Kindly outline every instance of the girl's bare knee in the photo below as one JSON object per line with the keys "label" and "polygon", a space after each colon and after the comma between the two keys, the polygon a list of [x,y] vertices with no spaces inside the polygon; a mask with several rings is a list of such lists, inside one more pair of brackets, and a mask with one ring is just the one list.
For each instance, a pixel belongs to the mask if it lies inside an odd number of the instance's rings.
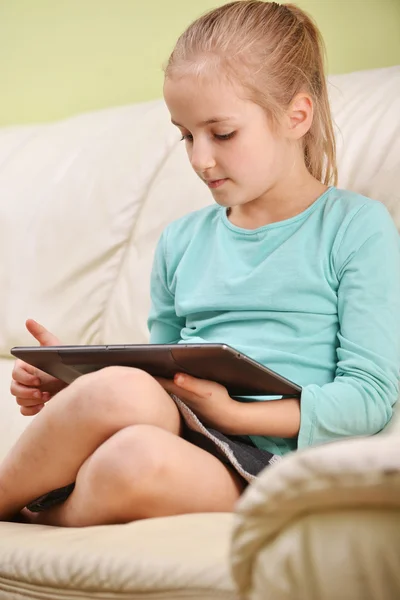
{"label": "girl's bare knee", "polygon": [[77,485],[81,484],[88,488],[88,493],[97,498],[99,502],[116,503],[122,507],[131,505],[139,499],[150,498],[155,492],[154,487],[168,467],[168,462],[163,449],[162,438],[171,434],[151,425],[136,425],[121,430],[106,441],[85,463],[78,474]]}
{"label": "girl's bare knee", "polygon": [[128,367],[110,366],[91,373],[86,374],[78,378],[71,384],[76,393],[87,396],[94,395],[103,402],[115,402],[115,396],[119,396],[123,390],[126,394],[132,396],[145,388],[156,384],[155,380],[148,374],[141,370]]}
{"label": "girl's bare knee", "polygon": [[161,426],[165,422],[165,428],[179,433],[180,423],[179,413],[172,400],[156,381],[148,374],[142,370],[126,367],[112,366],[81,376],[70,385],[69,397],[67,402],[69,410],[81,421],[93,427],[97,424],[116,422],[120,423],[121,427],[143,423],[153,423]]}

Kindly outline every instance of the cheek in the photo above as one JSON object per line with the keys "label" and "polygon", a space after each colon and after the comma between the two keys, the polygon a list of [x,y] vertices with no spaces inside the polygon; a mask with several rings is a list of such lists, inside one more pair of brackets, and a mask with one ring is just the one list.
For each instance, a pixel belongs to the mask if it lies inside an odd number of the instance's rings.
{"label": "cheek", "polygon": [[226,164],[233,168],[236,173],[246,174],[258,158],[260,160],[256,149],[253,144],[239,142],[237,143],[233,143],[224,157]]}
{"label": "cheek", "polygon": [[268,145],[254,142],[250,144],[243,145],[239,148],[233,149],[231,164],[237,177],[250,183],[255,183],[261,180],[265,180],[274,169],[274,165],[275,161],[273,153]]}

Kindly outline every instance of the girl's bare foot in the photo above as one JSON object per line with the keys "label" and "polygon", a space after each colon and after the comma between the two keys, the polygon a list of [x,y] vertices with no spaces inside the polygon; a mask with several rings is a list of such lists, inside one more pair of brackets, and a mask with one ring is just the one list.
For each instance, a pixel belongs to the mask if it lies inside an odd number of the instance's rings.
{"label": "girl's bare foot", "polygon": [[23,508],[20,512],[15,515],[11,520],[11,522],[21,523],[25,523],[34,524],[38,522],[38,518],[40,514],[41,513],[35,513],[31,511],[27,508]]}

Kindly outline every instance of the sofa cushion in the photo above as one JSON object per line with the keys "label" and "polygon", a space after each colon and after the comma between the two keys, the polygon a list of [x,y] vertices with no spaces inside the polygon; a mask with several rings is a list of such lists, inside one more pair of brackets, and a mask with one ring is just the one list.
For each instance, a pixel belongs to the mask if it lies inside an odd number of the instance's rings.
{"label": "sofa cushion", "polygon": [[395,510],[363,509],[344,509],[305,514],[301,519],[291,522],[276,538],[260,548],[252,561],[252,574],[247,595],[241,597],[250,600],[329,600],[398,600],[400,588],[400,571],[398,567],[398,557],[400,553],[400,512]]}
{"label": "sofa cushion", "polygon": [[[389,581],[400,583],[398,560],[400,549],[400,435],[393,434],[369,438],[345,440],[301,451],[287,456],[281,462],[266,469],[244,494],[239,502],[234,531],[232,556],[234,578],[243,594],[262,581],[261,589],[272,589],[274,599],[281,600],[295,597],[303,600],[346,599],[363,600],[363,595],[350,595],[355,587],[362,591],[368,590],[368,585],[354,585],[358,573],[363,573],[364,583],[379,582],[385,571]],[[331,581],[334,587],[317,594],[319,576],[324,583]],[[336,575],[340,574],[344,579],[335,585],[331,576],[323,575],[331,568]],[[375,556],[375,578],[364,575],[372,565]],[[367,592],[364,597],[395,598],[389,595],[369,596]],[[340,531],[340,536],[326,536],[335,529]],[[381,555],[375,551],[374,543],[384,551]],[[351,513],[356,523],[355,529],[351,528]],[[379,512],[378,518],[370,518],[374,510]],[[318,528],[322,521],[326,524],[319,533]],[[251,598],[258,599],[262,597],[255,593]],[[352,560],[351,565],[345,563],[347,557]],[[310,595],[304,593],[308,583]],[[381,518],[386,511],[388,518]]]}
{"label": "sofa cushion", "polygon": [[[135,252],[135,228],[154,176],[178,139],[162,102],[158,101],[81,115],[55,123],[37,126],[6,128],[0,131],[0,158],[2,165],[0,172],[0,256],[9,257],[0,270],[0,314],[7,315],[0,328],[0,352],[6,357],[11,346],[28,344],[32,339],[24,330],[24,320],[30,316],[41,321],[65,343],[99,343],[103,338],[104,317],[119,279],[126,272],[129,290],[123,298],[126,313],[135,314],[135,307],[130,300],[135,298],[135,289],[148,288],[147,282],[126,263],[127,244],[131,243]],[[132,328],[127,336],[133,341],[140,335]]]}
{"label": "sofa cushion", "polygon": [[331,105],[335,123],[339,177],[339,185],[383,202],[389,209],[400,231],[400,65],[392,67],[333,76],[329,77],[329,89]]}
{"label": "sofa cushion", "polygon": [[232,600],[236,598],[229,570],[228,556],[233,514],[196,514],[144,520],[124,525],[64,529],[60,528],[12,523],[0,523],[0,598],[70,599],[83,598],[167,599]]}

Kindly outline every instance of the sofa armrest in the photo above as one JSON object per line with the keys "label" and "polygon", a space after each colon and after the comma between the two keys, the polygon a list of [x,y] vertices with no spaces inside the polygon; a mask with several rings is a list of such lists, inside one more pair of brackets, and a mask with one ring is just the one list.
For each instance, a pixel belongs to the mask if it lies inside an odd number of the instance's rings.
{"label": "sofa armrest", "polygon": [[369,599],[390,600],[400,597],[400,440],[397,434],[364,439],[353,439],[312,448],[287,456],[280,462],[266,469],[248,489],[238,503],[232,543],[232,565],[233,577],[243,598],[254,600],[293,600],[365,600]]}

